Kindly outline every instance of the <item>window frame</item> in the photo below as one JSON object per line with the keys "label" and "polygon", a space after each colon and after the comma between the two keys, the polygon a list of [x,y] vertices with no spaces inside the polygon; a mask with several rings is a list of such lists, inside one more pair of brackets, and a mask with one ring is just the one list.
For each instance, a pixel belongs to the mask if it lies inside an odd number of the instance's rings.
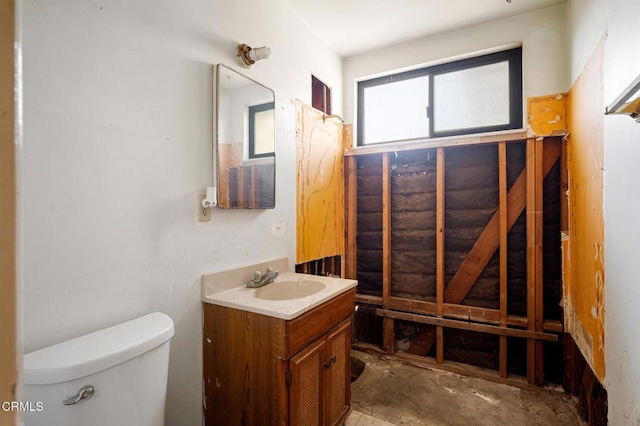
{"label": "window frame", "polygon": [[[506,50],[488,54],[421,68],[366,80],[359,81],[357,85],[357,146],[365,146],[421,140],[443,137],[474,134],[505,130],[521,129],[523,125],[523,99],[522,46]],[[506,124],[438,131],[434,131],[434,118],[438,112],[434,109],[434,76],[452,72],[475,68],[479,66],[488,65],[505,61],[509,64],[509,122]],[[364,92],[366,88],[425,76],[429,76],[429,86],[427,115],[429,120],[429,134],[425,137],[409,139],[393,140],[365,144],[364,119]]]}
{"label": "window frame", "polygon": [[275,109],[275,102],[269,102],[251,106],[248,107],[248,126],[249,130],[248,135],[248,144],[249,152],[248,159],[254,159],[270,157],[275,157],[275,145],[274,147],[274,151],[269,152],[260,154],[255,154],[255,117],[256,113],[267,111]]}

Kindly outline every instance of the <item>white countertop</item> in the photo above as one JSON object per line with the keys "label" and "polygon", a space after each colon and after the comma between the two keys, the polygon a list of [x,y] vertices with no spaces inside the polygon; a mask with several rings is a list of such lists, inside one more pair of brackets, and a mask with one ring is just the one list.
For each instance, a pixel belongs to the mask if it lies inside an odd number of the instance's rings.
{"label": "white countertop", "polygon": [[203,289],[202,298],[203,302],[247,311],[266,315],[287,320],[290,320],[318,306],[336,296],[356,286],[358,281],[354,280],[304,274],[290,272],[286,272],[277,277],[275,281],[298,281],[307,280],[318,281],[325,285],[324,289],[310,296],[288,300],[266,300],[255,297],[256,288],[249,288],[243,285],[222,291],[208,291]]}

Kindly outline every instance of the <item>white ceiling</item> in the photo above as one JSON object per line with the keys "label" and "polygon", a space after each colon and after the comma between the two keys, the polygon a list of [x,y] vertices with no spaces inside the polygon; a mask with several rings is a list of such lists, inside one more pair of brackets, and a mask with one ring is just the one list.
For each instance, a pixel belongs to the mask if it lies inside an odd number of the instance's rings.
{"label": "white ceiling", "polygon": [[512,0],[510,4],[505,0],[286,0],[333,49],[339,56],[346,57],[388,46],[505,18],[565,3],[568,0]]}

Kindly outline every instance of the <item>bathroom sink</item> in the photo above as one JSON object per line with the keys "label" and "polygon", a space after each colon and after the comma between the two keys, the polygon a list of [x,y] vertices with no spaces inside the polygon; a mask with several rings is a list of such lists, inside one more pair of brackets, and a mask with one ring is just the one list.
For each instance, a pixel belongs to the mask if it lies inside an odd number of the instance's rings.
{"label": "bathroom sink", "polygon": [[287,281],[276,281],[263,287],[257,289],[254,295],[254,297],[264,300],[290,300],[302,298],[315,294],[321,291],[327,287],[323,283],[313,280],[303,279],[305,280]]}
{"label": "bathroom sink", "polygon": [[[333,277],[311,275],[285,271],[288,266],[286,258],[279,265],[272,262],[247,266],[239,269],[203,275],[202,288],[202,298],[203,302],[265,315],[286,320],[291,320],[307,312],[337,296],[357,286],[356,280]],[[277,266],[273,269],[285,270],[272,283],[256,288],[247,287],[245,283],[251,278],[256,270],[264,270],[268,266]]]}

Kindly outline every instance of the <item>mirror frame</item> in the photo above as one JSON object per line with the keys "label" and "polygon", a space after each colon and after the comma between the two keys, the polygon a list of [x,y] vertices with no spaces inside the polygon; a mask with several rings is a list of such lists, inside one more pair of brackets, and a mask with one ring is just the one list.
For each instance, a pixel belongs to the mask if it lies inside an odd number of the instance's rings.
{"label": "mirror frame", "polygon": [[[214,168],[213,173],[213,181],[217,189],[217,207],[225,209],[275,209],[276,157],[275,153],[276,139],[275,92],[270,88],[250,78],[223,64],[216,64],[214,73],[213,126],[213,147],[212,151]],[[221,167],[221,125],[223,118],[220,114],[222,106],[220,96],[222,92],[221,81],[223,72],[236,76],[269,91],[271,95],[271,100],[265,100],[257,104],[265,104],[269,102],[273,103],[274,139],[274,149],[273,154],[264,155],[259,158],[248,158],[248,149],[244,141],[248,136],[249,129],[243,129],[247,134],[243,141],[242,164],[234,168],[242,189],[237,191],[236,199],[238,204],[232,203],[229,192],[229,188],[223,189],[221,185],[221,175],[226,172]],[[270,175],[266,180],[260,176],[259,167],[268,167],[262,172],[268,175],[272,161],[272,183]],[[267,192],[266,197],[261,197],[258,191],[265,186],[274,190]],[[251,170],[249,174],[252,184],[244,184],[245,178],[244,176],[247,170]],[[232,179],[227,176],[226,183]],[[245,162],[253,163],[245,166]],[[247,148],[247,154],[243,151]],[[244,196],[248,193],[249,197]],[[255,202],[256,198],[260,201]]]}

